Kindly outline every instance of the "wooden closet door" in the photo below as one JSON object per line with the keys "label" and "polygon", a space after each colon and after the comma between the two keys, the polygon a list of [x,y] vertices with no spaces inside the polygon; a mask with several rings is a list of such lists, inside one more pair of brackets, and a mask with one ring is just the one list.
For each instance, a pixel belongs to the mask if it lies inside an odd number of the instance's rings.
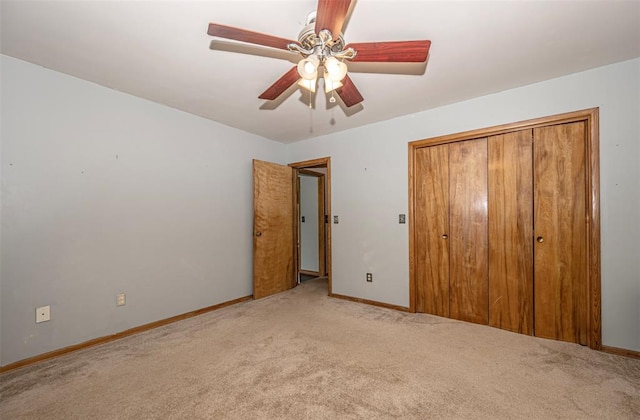
{"label": "wooden closet door", "polygon": [[445,317],[449,317],[449,257],[448,240],[442,237],[449,233],[449,146],[445,144],[417,149],[415,153],[415,229],[416,235],[414,244],[416,256],[415,267],[416,291],[416,311]]}
{"label": "wooden closet door", "polygon": [[534,129],[534,233],[536,240],[534,244],[534,256],[535,336],[585,344],[587,340],[586,319],[587,250],[586,213],[586,170],[585,166],[586,134],[584,121]]}
{"label": "wooden closet door", "polygon": [[488,324],[488,249],[487,174],[487,138],[449,144],[450,202],[450,233],[449,237],[450,265],[450,318],[484,324]]}
{"label": "wooden closet door", "polygon": [[533,215],[532,130],[524,130],[490,137],[488,141],[489,199],[488,205],[489,219],[489,324],[495,327],[529,335],[533,334]]}

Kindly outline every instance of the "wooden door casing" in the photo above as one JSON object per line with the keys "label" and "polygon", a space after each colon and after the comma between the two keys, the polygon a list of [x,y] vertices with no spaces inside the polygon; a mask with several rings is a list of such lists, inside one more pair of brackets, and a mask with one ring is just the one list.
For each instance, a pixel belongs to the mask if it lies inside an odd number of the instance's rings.
{"label": "wooden door casing", "polygon": [[587,253],[585,140],[586,134],[584,122],[573,122],[534,129],[534,235],[537,240],[534,244],[535,312],[535,336],[587,344]]}
{"label": "wooden door casing", "polygon": [[449,145],[444,145],[422,148],[416,151],[416,228],[421,234],[415,238],[415,247],[417,255],[416,266],[417,281],[416,286],[416,311],[445,317],[449,317],[449,242],[447,238],[449,231]]}
{"label": "wooden door casing", "polygon": [[484,324],[488,324],[488,234],[487,229],[488,221],[487,200],[488,196],[487,175],[487,138],[449,144],[449,168],[450,196],[449,219],[450,232],[449,237],[449,250],[450,318]]}
{"label": "wooden door casing", "polygon": [[326,198],[325,189],[325,175],[318,178],[318,227],[319,249],[319,275],[324,277],[327,273],[326,268],[326,218],[327,220],[325,209],[325,196]]}
{"label": "wooden door casing", "polygon": [[254,298],[257,299],[290,289],[296,286],[294,256],[295,239],[294,222],[294,170],[290,167],[257,160],[253,160],[253,177],[254,233],[253,237],[254,257]]}
{"label": "wooden door casing", "polygon": [[[287,165],[296,171],[302,171],[310,169],[321,169],[324,174],[323,178],[324,199],[323,203],[324,207],[324,213],[322,216],[324,223],[323,227],[324,231],[324,246],[321,247],[324,251],[324,272],[328,281],[328,296],[334,296],[332,289],[332,225],[328,222],[331,218],[331,157],[323,157],[309,160],[291,163]],[[294,238],[298,238],[298,223],[294,223],[294,227],[295,231]],[[296,213],[294,218],[297,222],[300,216],[297,210],[296,204]],[[296,195],[293,202],[297,203],[298,199],[297,191],[293,191]],[[297,263],[294,272],[298,272],[299,268]]]}
{"label": "wooden door casing", "polygon": [[[295,169],[296,187],[296,218],[297,258],[297,270],[299,274],[303,274],[321,277],[326,276],[326,228],[325,195],[326,175],[320,172],[317,172],[311,169]],[[301,211],[301,194],[300,175],[303,174],[316,178],[317,182],[317,215],[318,227],[317,231],[318,239],[318,271],[303,269],[301,263],[303,249],[302,244]]]}
{"label": "wooden door casing", "polygon": [[523,130],[490,137],[488,144],[488,167],[489,199],[488,203],[489,259],[489,325],[499,328],[529,335],[533,335],[533,225],[532,130]]}

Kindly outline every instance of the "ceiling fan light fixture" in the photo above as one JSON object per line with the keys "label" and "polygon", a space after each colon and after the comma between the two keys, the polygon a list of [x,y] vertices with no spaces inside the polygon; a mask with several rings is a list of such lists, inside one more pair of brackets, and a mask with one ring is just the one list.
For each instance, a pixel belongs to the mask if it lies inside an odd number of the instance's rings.
{"label": "ceiling fan light fixture", "polygon": [[325,74],[325,79],[329,78],[332,82],[338,82],[342,80],[346,76],[347,72],[347,65],[343,62],[340,61],[336,58],[331,56],[324,60]]}
{"label": "ceiling fan light fixture", "polygon": [[333,81],[327,71],[324,74],[324,82],[325,92],[328,93],[343,86],[343,83],[339,81]]}
{"label": "ceiling fan light fixture", "polygon": [[319,61],[317,57],[313,55],[307,57],[300,60],[297,66],[297,70],[299,74],[303,79],[308,80],[315,80],[317,77],[317,70],[319,65]]}
{"label": "ceiling fan light fixture", "polygon": [[303,88],[310,91],[310,92],[315,93],[316,91],[316,79],[305,79],[303,78],[298,81],[298,85]]}

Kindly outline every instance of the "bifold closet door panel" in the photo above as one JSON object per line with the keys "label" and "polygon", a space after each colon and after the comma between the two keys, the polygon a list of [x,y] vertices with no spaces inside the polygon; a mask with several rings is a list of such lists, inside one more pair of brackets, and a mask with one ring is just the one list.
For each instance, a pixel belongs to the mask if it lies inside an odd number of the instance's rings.
{"label": "bifold closet door panel", "polygon": [[415,157],[415,229],[416,235],[414,239],[416,256],[415,266],[416,290],[416,311],[445,317],[449,317],[449,253],[447,236],[449,232],[449,146],[445,144],[417,149]]}
{"label": "bifold closet door panel", "polygon": [[586,129],[584,121],[534,129],[534,248],[535,308],[534,323],[536,336],[583,344],[587,343],[586,319],[587,289],[586,174],[585,162],[586,144]]}
{"label": "bifold closet door panel", "polygon": [[489,324],[495,327],[529,335],[533,335],[533,217],[532,130],[524,130],[488,138],[489,229]]}
{"label": "bifold closet door panel", "polygon": [[488,223],[487,200],[487,138],[449,144],[450,202],[449,222],[450,226],[449,244],[450,260],[450,318],[484,324],[488,324],[488,248],[487,227]]}

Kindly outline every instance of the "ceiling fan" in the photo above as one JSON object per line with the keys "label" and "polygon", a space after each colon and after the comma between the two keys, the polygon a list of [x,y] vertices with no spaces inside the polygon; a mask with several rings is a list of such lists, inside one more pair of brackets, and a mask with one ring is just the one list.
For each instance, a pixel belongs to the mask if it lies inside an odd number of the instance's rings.
{"label": "ceiling fan", "polygon": [[300,53],[302,57],[298,64],[288,71],[259,96],[260,99],[274,100],[295,83],[315,93],[319,69],[323,72],[325,92],[336,92],[348,108],[363,101],[363,97],[347,74],[346,60],[356,62],[426,62],[431,42],[426,40],[355,43],[345,44],[342,34],[343,25],[352,0],[319,0],[317,10],[309,14],[304,28],[300,33],[297,41],[210,22],[207,35]]}

